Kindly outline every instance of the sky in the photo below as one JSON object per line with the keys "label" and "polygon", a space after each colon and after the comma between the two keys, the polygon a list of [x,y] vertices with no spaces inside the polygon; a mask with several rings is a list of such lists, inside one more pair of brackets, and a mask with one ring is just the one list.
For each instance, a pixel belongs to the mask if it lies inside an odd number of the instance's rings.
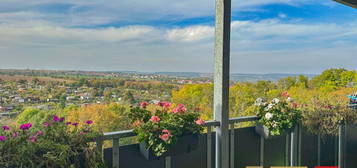
{"label": "sky", "polygon": [[[135,71],[156,72],[161,71],[184,72],[213,72],[214,46],[214,0],[38,0],[0,0],[0,69],[40,69],[114,71]],[[231,67],[231,73],[300,73],[315,74],[329,68],[344,68],[352,70],[357,70],[357,10],[329,0],[232,0]]]}

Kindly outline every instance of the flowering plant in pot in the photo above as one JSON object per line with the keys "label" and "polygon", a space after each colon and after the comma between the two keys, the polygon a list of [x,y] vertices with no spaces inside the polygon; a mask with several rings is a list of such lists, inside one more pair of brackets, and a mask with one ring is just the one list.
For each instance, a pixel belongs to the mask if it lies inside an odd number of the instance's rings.
{"label": "flowering plant in pot", "polygon": [[275,98],[268,102],[264,101],[262,98],[258,98],[255,103],[258,108],[257,115],[260,119],[258,124],[256,128],[257,133],[261,135],[265,138],[267,138],[271,135],[272,136],[278,136],[286,132],[290,132],[300,121],[302,117],[300,110],[297,109],[298,105],[294,103],[292,99],[287,92],[283,92],[283,99]]}
{"label": "flowering plant in pot", "polygon": [[[134,127],[134,131],[137,135],[138,140],[140,143],[140,150],[147,159],[157,159],[163,156],[170,155],[174,155],[189,152],[197,148],[198,142],[198,135],[203,129],[204,121],[200,119],[198,113],[188,111],[184,105],[180,104],[176,105],[176,106],[168,102],[160,102],[155,105],[151,105],[146,102],[142,102],[139,107],[133,107],[129,115]],[[148,110],[147,106],[156,106],[153,110]]]}
{"label": "flowering plant in pot", "polygon": [[[19,126],[11,126],[5,125],[0,128],[0,167],[9,168],[25,167],[28,168],[60,168],[64,167],[73,168],[77,167],[84,168],[100,168],[105,166],[99,155],[95,150],[94,145],[88,142],[92,141],[98,134],[91,129],[92,120],[84,123],[73,123],[66,121],[64,117],[52,116],[54,117],[41,125],[34,125],[31,123],[26,123]],[[83,124],[84,128],[78,128],[78,124]]]}

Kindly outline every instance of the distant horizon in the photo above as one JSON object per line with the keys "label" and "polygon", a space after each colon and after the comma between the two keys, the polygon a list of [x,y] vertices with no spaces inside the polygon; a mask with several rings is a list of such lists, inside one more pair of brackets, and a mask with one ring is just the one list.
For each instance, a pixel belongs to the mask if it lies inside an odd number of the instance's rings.
{"label": "distant horizon", "polygon": [[[84,72],[104,72],[108,73],[113,72],[119,72],[117,73],[124,72],[128,72],[147,73],[189,73],[208,74],[213,74],[213,72],[202,72],[184,71],[145,71],[127,70],[94,70],[68,69],[41,69],[17,68],[0,68],[0,71],[5,70],[11,71],[12,70],[17,71],[15,70],[24,71],[28,70],[41,71],[62,71],[67,72],[65,71]],[[282,74],[301,75],[317,75],[321,73],[291,73],[277,72],[259,73],[249,73],[233,72],[229,72],[232,74],[241,74],[246,75],[244,74],[251,75],[261,75]],[[351,69],[346,69],[349,70]]]}

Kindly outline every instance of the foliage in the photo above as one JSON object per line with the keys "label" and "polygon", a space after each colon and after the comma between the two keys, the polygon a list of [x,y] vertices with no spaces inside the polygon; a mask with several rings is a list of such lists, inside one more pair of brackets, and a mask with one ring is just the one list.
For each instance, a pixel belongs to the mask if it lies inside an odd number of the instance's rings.
{"label": "foliage", "polygon": [[95,150],[93,145],[87,142],[92,141],[98,134],[91,129],[92,121],[87,121],[86,126],[82,128],[78,128],[76,123],[65,122],[64,118],[60,118],[57,116],[53,116],[53,119],[46,122],[41,125],[33,125],[29,123],[22,124],[19,128],[6,126],[3,126],[0,132],[0,167],[9,168],[21,167],[32,168],[61,168],[65,167],[72,168],[84,167],[93,168],[97,168],[104,167],[100,156]]}
{"label": "foliage", "polygon": [[356,111],[355,111],[347,106],[349,100],[346,95],[351,93],[353,89],[344,89],[329,93],[326,95],[314,95],[310,102],[303,107],[303,116],[304,118],[303,123],[307,129],[316,134],[325,135],[337,135],[339,126],[344,123],[357,123],[357,118]]}
{"label": "foliage", "polygon": [[57,108],[52,110],[42,110],[34,108],[25,108],[24,111],[19,114],[16,118],[16,122],[20,124],[26,123],[30,122],[35,125],[39,125],[46,121],[48,118],[54,115],[63,116],[67,116],[68,111],[75,109],[76,109],[76,106],[69,106],[63,109],[61,108]]}
{"label": "foliage", "polygon": [[[353,93],[357,91],[357,73],[354,71],[350,71],[343,69],[329,69],[311,79],[305,76],[301,75],[294,77],[283,78],[276,82],[267,81],[247,82],[238,82],[231,85],[230,90],[230,117],[246,116],[255,115],[256,113],[254,103],[257,97],[263,97],[267,99],[272,99],[279,96],[281,92],[288,91],[298,105],[310,104],[315,96],[327,98],[331,93],[345,90],[343,96]],[[195,84],[193,85],[184,85],[177,91],[173,91],[172,98],[173,102],[181,102],[193,107],[204,107],[204,110],[200,110],[201,116],[205,118],[206,120],[213,119],[213,85],[209,84]]]}
{"label": "foliage", "polygon": [[[116,103],[112,103],[110,104],[94,104],[85,106],[71,110],[67,112],[67,117],[69,120],[77,122],[82,123],[85,121],[90,120],[94,121],[96,123],[93,127],[94,130],[102,132],[108,132],[128,129],[131,128],[128,120],[126,116],[126,113],[128,113],[130,107]],[[83,125],[79,125],[80,128]]]}
{"label": "foliage", "polygon": [[211,84],[191,84],[187,85],[184,85],[180,90],[176,91],[172,91],[172,98],[173,102],[177,103],[181,103],[187,105],[187,108],[192,109],[194,109],[194,111],[200,112],[202,118],[206,119],[207,120],[211,118],[212,118],[212,114],[213,112],[212,108],[213,104],[213,85]]}
{"label": "foliage", "polygon": [[268,128],[270,135],[275,136],[281,135],[282,133],[287,132],[288,132],[296,126],[300,121],[302,116],[301,117],[301,113],[297,108],[297,104],[296,104],[292,102],[292,98],[288,97],[288,93],[286,91],[284,94],[287,98],[287,100],[283,99],[274,98],[273,100],[268,103],[264,102],[262,98],[258,98],[255,103],[258,108],[257,111],[257,116],[261,118],[260,119],[259,122]]}
{"label": "foliage", "polygon": [[157,105],[161,107],[155,111],[151,111],[147,109],[148,103],[144,102],[145,103],[141,103],[141,107],[133,107],[128,115],[132,122],[135,127],[134,131],[137,135],[139,142],[147,144],[148,149],[153,151],[156,156],[160,156],[167,152],[171,145],[175,144],[179,137],[187,135],[197,134],[201,132],[203,129],[204,120],[199,119],[199,114],[196,112],[188,112],[185,106],[180,104],[175,107],[170,104],[172,103],[165,102],[161,102]]}
{"label": "foliage", "polygon": [[312,83],[314,87],[323,87],[333,89],[337,89],[342,87],[346,87],[352,84],[352,82],[355,82],[356,80],[356,71],[349,71],[345,69],[329,69],[325,71],[320,75],[312,79]]}

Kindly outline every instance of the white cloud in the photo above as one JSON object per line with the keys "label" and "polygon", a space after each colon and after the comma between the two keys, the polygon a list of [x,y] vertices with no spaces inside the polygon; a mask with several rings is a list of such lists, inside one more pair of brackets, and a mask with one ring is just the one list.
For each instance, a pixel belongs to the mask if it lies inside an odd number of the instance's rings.
{"label": "white cloud", "polygon": [[[0,24],[0,68],[44,68],[102,70],[130,70],[153,71],[212,71],[213,57],[213,46],[214,27],[202,25],[189,26],[185,27],[167,28],[135,25],[116,28],[72,28],[59,26],[44,22],[25,22],[13,24]],[[276,20],[250,21],[233,21],[232,26],[232,72],[239,72],[317,72],[324,68],[338,66],[349,68],[353,68],[357,62],[353,57],[356,52],[357,38],[356,21],[344,24],[321,23],[309,24],[296,22],[292,23]]]}
{"label": "white cloud", "polygon": [[175,41],[192,42],[210,38],[213,34],[214,32],[214,28],[209,26],[192,26],[190,27],[183,28],[177,29],[175,29],[168,31],[167,36],[168,39],[171,40]]}

